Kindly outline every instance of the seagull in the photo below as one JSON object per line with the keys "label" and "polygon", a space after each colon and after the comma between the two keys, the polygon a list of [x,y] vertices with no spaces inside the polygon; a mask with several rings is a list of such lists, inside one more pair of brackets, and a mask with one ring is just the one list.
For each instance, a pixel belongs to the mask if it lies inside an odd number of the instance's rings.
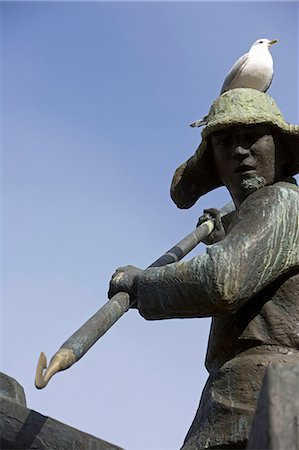
{"label": "seagull", "polygon": [[[266,92],[271,84],[273,77],[273,60],[269,50],[272,45],[278,42],[276,39],[272,40],[264,38],[260,38],[253,43],[248,52],[241,56],[233,65],[225,79],[221,90],[220,95],[229,90],[236,88],[250,88],[258,90],[262,92]],[[190,125],[192,127],[199,127],[206,124],[208,116],[206,116]]]}

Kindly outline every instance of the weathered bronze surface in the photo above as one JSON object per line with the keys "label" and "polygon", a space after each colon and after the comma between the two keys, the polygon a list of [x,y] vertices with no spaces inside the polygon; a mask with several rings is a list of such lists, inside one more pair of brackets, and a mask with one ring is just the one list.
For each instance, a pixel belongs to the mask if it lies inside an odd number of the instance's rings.
{"label": "weathered bronze surface", "polygon": [[34,450],[79,450],[87,449],[94,450],[122,450],[120,446],[115,445],[62,423],[50,417],[45,416],[37,412],[26,407],[25,393],[21,385],[14,379],[0,372],[0,448],[3,450],[13,449]]}
{"label": "weathered bronze surface", "polygon": [[[249,89],[234,89],[222,95],[211,108],[206,128],[202,132],[203,139],[196,153],[176,171],[171,188],[172,198],[180,208],[187,208],[193,205],[201,195],[223,184],[230,192],[236,207],[223,239],[207,249],[206,253],[189,261],[173,263],[160,268],[149,268],[131,279],[140,314],[148,320],[211,316],[212,320],[206,362],[209,375],[196,415],[184,442],[183,450],[234,448],[246,448],[258,396],[266,368],[273,363],[291,364],[299,360],[299,188],[291,176],[299,172],[299,127],[285,122],[273,99],[266,94]],[[118,278],[110,280],[114,290],[122,290],[121,271],[127,280],[131,270],[122,267],[118,273]]]}
{"label": "weathered bronze surface", "polygon": [[264,449],[271,450],[299,449],[299,362],[287,365],[283,363],[273,364],[268,368],[262,385],[247,447],[248,450]]}
{"label": "weathered bronze surface", "polygon": [[285,176],[293,176],[299,172],[298,138],[299,134],[299,126],[290,124],[285,121],[279,109],[272,98],[266,94],[253,89],[247,89],[239,88],[225,93],[214,102],[210,110],[206,127],[202,130],[202,140],[195,153],[175,171],[171,186],[171,197],[179,208],[189,208],[204,194],[220,186],[224,185],[224,181],[220,178],[215,166],[211,146],[210,137],[215,133],[229,129],[232,125],[241,126],[264,124],[269,126],[280,135],[280,139],[286,143],[283,150],[287,155],[289,164],[285,166]]}

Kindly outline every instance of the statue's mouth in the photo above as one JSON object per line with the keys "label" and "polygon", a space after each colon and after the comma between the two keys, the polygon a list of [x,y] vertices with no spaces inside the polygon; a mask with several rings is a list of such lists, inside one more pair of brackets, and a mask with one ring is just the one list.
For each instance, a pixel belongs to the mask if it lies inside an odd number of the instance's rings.
{"label": "statue's mouth", "polygon": [[255,174],[256,172],[255,166],[246,164],[240,164],[234,171],[235,173],[240,174]]}

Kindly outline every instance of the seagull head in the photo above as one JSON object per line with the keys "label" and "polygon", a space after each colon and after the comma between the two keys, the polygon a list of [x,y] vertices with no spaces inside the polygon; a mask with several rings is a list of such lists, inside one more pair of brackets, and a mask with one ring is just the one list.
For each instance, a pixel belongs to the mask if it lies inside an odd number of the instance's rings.
{"label": "seagull head", "polygon": [[257,40],[252,44],[252,45],[250,49],[254,48],[263,47],[269,48],[274,44],[278,42],[276,39],[272,40],[270,40],[266,38],[261,38]]}

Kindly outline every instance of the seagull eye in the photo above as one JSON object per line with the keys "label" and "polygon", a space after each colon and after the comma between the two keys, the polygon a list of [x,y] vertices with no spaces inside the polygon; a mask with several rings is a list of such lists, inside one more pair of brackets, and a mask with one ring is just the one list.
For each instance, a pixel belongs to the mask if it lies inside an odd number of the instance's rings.
{"label": "seagull eye", "polygon": [[261,44],[264,42],[261,40],[258,42]]}

